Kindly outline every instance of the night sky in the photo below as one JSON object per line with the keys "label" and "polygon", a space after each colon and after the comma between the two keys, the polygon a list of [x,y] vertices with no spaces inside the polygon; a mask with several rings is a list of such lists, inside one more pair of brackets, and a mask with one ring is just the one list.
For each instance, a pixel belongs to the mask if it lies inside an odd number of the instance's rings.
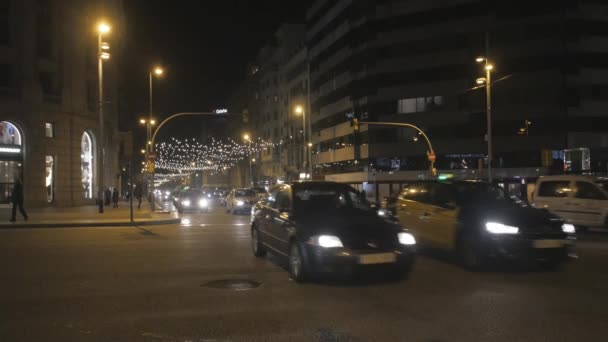
{"label": "night sky", "polygon": [[[272,34],[282,22],[304,23],[305,12],[311,1],[259,0],[190,1],[182,0],[125,0],[127,28],[127,42],[125,54],[125,101],[123,123],[125,129],[135,128],[136,138],[144,130],[136,128],[138,113],[148,112],[148,71],[154,64],[162,64],[166,70],[166,75],[154,84],[154,99],[155,111],[163,116],[180,111],[206,111],[225,106],[225,102],[244,77],[248,62],[254,59],[259,49],[272,38]],[[165,133],[178,137],[189,136],[199,136],[198,129],[205,121],[193,118],[169,126]]]}

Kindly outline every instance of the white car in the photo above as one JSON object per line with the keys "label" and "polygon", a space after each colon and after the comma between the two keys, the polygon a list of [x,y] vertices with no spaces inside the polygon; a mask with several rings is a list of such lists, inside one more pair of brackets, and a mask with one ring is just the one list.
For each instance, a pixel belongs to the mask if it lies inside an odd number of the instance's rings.
{"label": "white car", "polygon": [[570,223],[576,226],[585,227],[601,227],[608,226],[608,193],[597,183],[595,178],[590,176],[566,175],[561,176],[548,176],[540,177],[537,182],[532,197],[532,205],[537,208],[542,209],[546,209]]}
{"label": "white car", "polygon": [[254,190],[250,189],[233,189],[228,195],[226,199],[226,207],[227,211],[233,214],[242,213],[250,213],[252,208],[257,201],[257,194]]}

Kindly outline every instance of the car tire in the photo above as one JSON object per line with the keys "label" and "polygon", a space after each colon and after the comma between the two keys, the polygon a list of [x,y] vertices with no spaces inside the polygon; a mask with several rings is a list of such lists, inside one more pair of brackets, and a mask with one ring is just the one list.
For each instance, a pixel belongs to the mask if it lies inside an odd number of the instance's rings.
{"label": "car tire", "polygon": [[473,271],[482,271],[485,260],[479,248],[477,241],[472,237],[461,237],[459,241],[457,246],[458,258],[461,265],[468,270]]}
{"label": "car tire", "polygon": [[251,239],[252,253],[253,251],[254,256],[259,257],[263,257],[267,254],[259,238],[259,233],[257,229],[258,228],[253,227],[251,233],[252,234]]}
{"label": "car tire", "polygon": [[408,279],[410,275],[413,268],[414,261],[412,260],[408,265],[400,268],[393,271],[389,274],[389,280],[392,281],[400,281]]}
{"label": "car tire", "polygon": [[562,265],[562,261],[560,259],[556,258],[553,258],[545,260],[539,262],[539,266],[541,270],[551,272],[555,272],[560,270]]}
{"label": "car tire", "polygon": [[300,247],[296,242],[291,242],[289,250],[289,257],[288,262],[289,272],[292,278],[295,282],[302,283],[307,280],[306,269],[306,263],[302,255]]}

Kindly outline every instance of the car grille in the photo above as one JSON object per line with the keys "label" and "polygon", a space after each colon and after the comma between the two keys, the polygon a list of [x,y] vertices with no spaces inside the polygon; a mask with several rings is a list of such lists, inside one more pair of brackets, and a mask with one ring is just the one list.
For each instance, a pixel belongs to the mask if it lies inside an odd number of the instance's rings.
{"label": "car grille", "polygon": [[392,249],[397,246],[397,240],[396,235],[394,238],[387,236],[378,236],[376,237],[355,237],[347,239],[346,238],[344,242],[345,246],[354,250],[383,250]]}

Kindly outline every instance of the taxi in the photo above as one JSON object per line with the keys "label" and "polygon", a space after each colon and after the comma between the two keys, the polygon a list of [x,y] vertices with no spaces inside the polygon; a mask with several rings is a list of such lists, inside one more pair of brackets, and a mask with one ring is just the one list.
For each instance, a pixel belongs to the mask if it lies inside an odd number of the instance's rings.
{"label": "taxi", "polygon": [[575,227],[547,211],[533,208],[516,198],[508,196],[502,188],[480,182],[470,182],[460,181],[450,182],[431,181],[410,184],[402,189],[398,197],[396,214],[403,228],[407,228],[415,237],[420,246],[452,252],[467,269],[476,270],[484,267],[490,259],[524,260],[537,263],[542,267],[548,269],[557,269],[571,255],[575,238]]}

